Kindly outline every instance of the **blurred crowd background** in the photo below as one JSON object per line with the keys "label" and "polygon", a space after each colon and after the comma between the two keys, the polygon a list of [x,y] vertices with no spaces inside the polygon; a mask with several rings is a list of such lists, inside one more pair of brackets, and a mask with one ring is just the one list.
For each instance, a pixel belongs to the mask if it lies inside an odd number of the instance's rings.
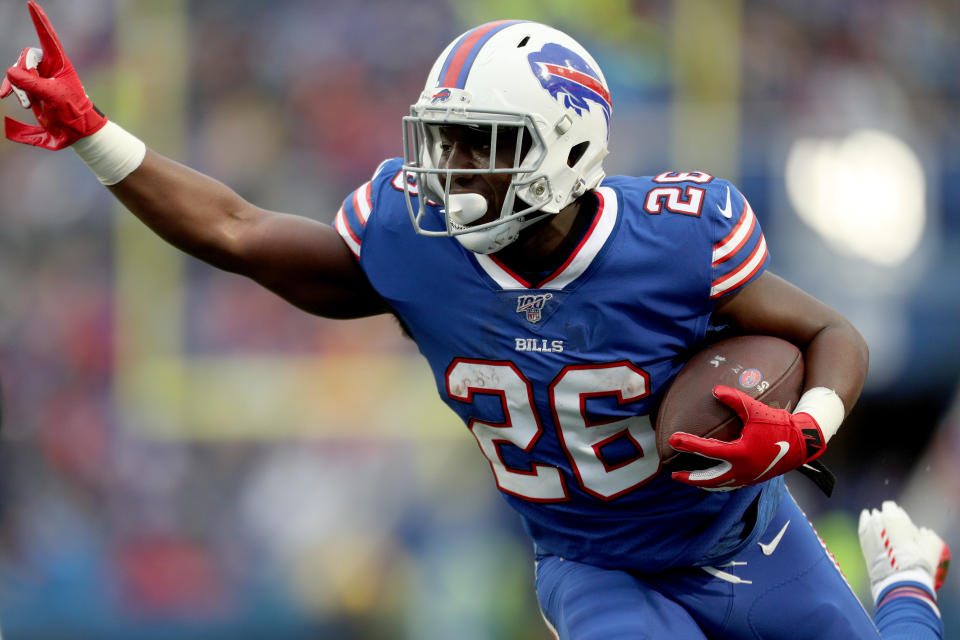
{"label": "blurred crowd background", "polygon": [[[426,365],[390,318],[337,323],[305,315],[237,276],[221,273],[165,247],[117,205],[71,152],[49,153],[0,140],[0,359],[4,422],[0,443],[0,627],[5,638],[285,638],[546,639],[532,590],[532,557],[517,520],[501,501],[472,437],[437,398]],[[539,20],[569,31],[595,55],[607,75],[615,107],[608,173],[652,174],[674,169],[703,170],[739,183],[766,229],[774,270],[839,309],[854,321],[870,343],[873,367],[862,399],[825,456],[839,480],[830,500],[799,476],[788,481],[869,609],[869,592],[855,533],[859,509],[893,498],[960,550],[960,71],[960,5],[950,0],[736,0],[620,1],[449,0],[325,2],[310,0],[46,0],[45,7],[96,105],[153,147],[224,181],[261,206],[330,221],[344,196],[365,181],[382,159],[400,154],[401,118],[418,95],[432,62],[449,41],[474,24],[506,17]],[[23,1],[0,1],[0,60],[12,65],[22,47],[37,42]],[[960,582],[955,571],[939,595],[949,638],[960,632]],[[3,114],[30,120],[11,98],[0,105]]]}

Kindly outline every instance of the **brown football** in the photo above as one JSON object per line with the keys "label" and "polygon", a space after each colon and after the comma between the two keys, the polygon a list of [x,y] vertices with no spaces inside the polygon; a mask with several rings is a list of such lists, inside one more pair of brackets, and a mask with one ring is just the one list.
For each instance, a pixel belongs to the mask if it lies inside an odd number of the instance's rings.
{"label": "brown football", "polygon": [[743,391],[770,406],[791,410],[797,403],[804,383],[804,364],[802,354],[796,346],[780,338],[761,335],[745,335],[726,339],[715,343],[695,354],[683,367],[671,383],[662,400],[655,424],[657,450],[664,464],[680,468],[694,468],[703,465],[704,458],[678,452],[667,443],[670,435],[679,431],[726,441],[737,439],[743,426],[736,413],[713,396],[712,390],[715,385],[723,385]]}

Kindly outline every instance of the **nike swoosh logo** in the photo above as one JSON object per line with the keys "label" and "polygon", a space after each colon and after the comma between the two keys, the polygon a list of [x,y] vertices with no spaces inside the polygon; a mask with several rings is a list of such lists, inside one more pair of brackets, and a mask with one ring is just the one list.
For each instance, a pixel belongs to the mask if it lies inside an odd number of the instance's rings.
{"label": "nike swoosh logo", "polygon": [[730,189],[731,188],[727,187],[726,194],[726,202],[725,206],[721,208],[718,204],[717,207],[721,215],[728,219],[732,218],[732,209],[730,193]]}
{"label": "nike swoosh logo", "polygon": [[790,447],[789,443],[785,441],[779,441],[775,443],[779,447],[780,451],[774,458],[767,468],[756,477],[755,480],[763,476],[775,466],[786,454],[789,451]]}
{"label": "nike swoosh logo", "polygon": [[765,544],[761,542],[758,542],[762,552],[765,556],[769,556],[773,554],[785,533],[790,523],[789,519],[779,532],[769,543]]}

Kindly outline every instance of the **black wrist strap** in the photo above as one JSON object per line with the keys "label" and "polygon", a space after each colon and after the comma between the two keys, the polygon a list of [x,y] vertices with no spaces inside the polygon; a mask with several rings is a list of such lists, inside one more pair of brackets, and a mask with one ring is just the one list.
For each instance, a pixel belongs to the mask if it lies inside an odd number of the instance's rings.
{"label": "black wrist strap", "polygon": [[827,497],[831,496],[836,483],[836,479],[833,473],[818,459],[812,461],[800,466],[797,471],[809,478]]}

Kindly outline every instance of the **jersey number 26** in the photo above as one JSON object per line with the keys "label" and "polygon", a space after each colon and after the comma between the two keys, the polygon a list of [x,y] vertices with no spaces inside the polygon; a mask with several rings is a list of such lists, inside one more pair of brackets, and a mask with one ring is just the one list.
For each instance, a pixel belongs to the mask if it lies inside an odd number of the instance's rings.
{"label": "jersey number 26", "polygon": [[[627,361],[596,365],[573,365],[565,367],[549,386],[550,407],[559,442],[567,457],[573,474],[584,491],[602,500],[611,500],[641,485],[657,473],[660,463],[654,442],[654,433],[647,415],[636,415],[604,422],[589,422],[585,408],[586,400],[605,396],[614,397],[619,404],[634,402],[649,395],[649,375]],[[474,394],[499,395],[504,417],[503,423],[494,423],[471,419],[468,425],[490,463],[498,486],[502,491],[531,501],[542,502],[564,501],[569,498],[563,475],[559,467],[531,461],[528,470],[518,470],[505,465],[499,446],[509,443],[529,453],[543,433],[542,421],[536,410],[531,383],[515,365],[508,361],[488,361],[457,358],[446,372],[447,394],[458,401],[473,403]],[[604,445],[623,437],[630,439],[639,453],[635,457],[612,464],[605,460],[601,450]]]}

